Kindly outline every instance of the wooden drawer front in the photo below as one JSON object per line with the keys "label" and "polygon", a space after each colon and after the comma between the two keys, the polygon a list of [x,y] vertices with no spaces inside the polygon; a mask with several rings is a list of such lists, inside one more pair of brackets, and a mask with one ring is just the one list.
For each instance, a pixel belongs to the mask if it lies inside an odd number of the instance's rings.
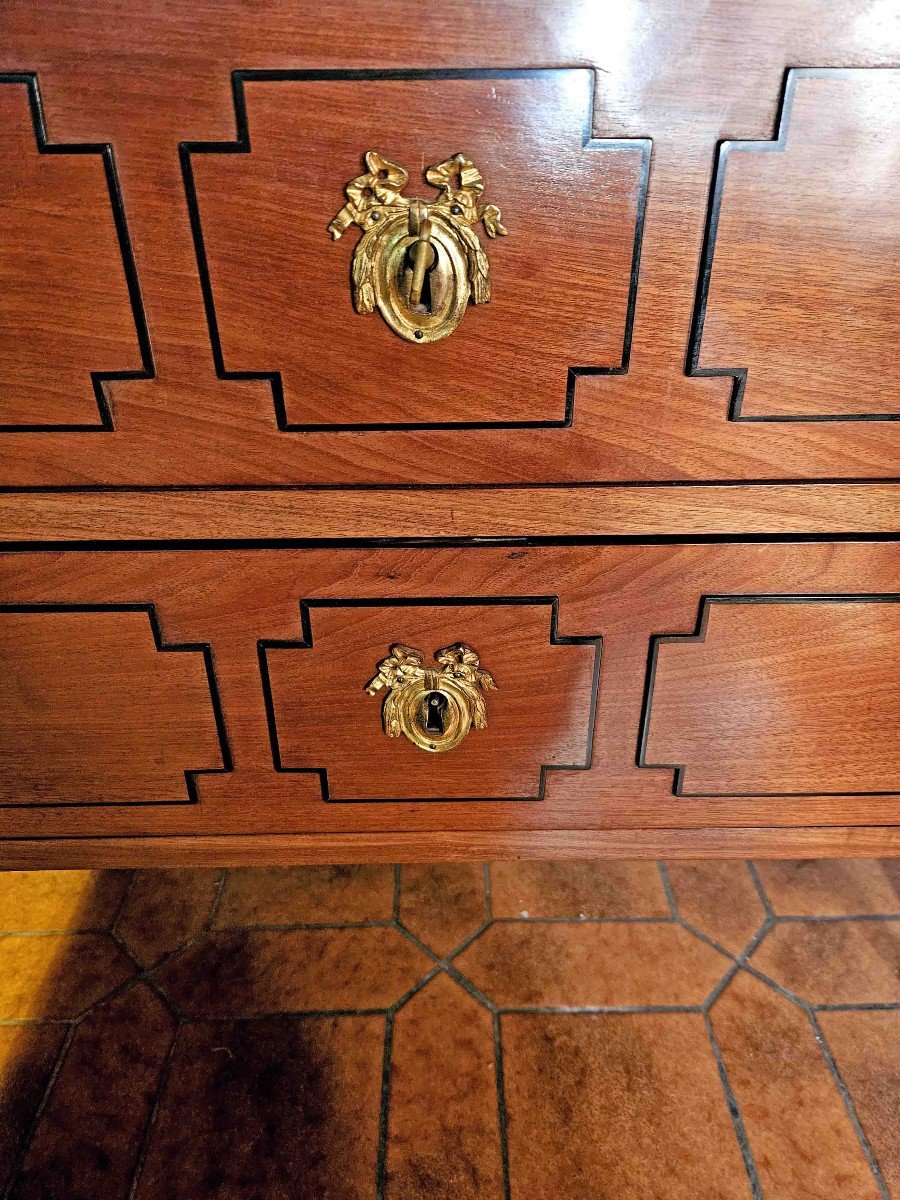
{"label": "wooden drawer front", "polygon": [[[240,143],[195,148],[189,157],[190,189],[198,210],[198,248],[211,284],[207,299],[221,373],[273,378],[281,429],[563,425],[571,420],[570,372],[618,368],[622,363],[646,144],[584,142],[592,126],[593,72],[582,70],[479,72],[392,79],[317,80],[312,73],[245,72],[236,79],[243,137]],[[349,280],[351,254],[361,234],[353,226],[333,245],[326,228],[344,201],[344,184],[364,170],[361,153],[373,149],[410,172],[405,194],[435,201],[438,192],[422,178],[425,165],[442,163],[461,150],[485,176],[484,201],[499,205],[511,234],[491,241],[478,231],[491,265],[491,303],[468,311],[452,336],[431,345],[414,346],[395,335],[377,315],[355,314]]]}
{"label": "wooden drawer front", "polygon": [[[557,635],[555,607],[551,598],[518,598],[513,602],[472,602],[448,600],[419,604],[383,604],[364,601],[302,605],[306,638],[293,644],[261,645],[264,673],[272,694],[272,735],[280,771],[321,771],[323,791],[331,801],[390,799],[540,799],[545,794],[545,769],[584,768],[589,765],[595,693],[600,664],[599,644],[575,645]],[[429,665],[434,652],[460,641],[476,650],[498,685],[487,697],[488,728],[472,731],[454,751],[429,755],[404,738],[386,738],[378,719],[383,697],[370,697],[362,689],[394,642],[420,649]]]}
{"label": "wooden drawer front", "polygon": [[[900,818],[895,662],[899,646],[896,543],[895,542],[418,548],[72,550],[0,554],[0,632],[6,632],[8,693],[3,714],[7,808],[0,810],[0,837],[28,837],[482,832],[488,834],[723,827],[889,826]],[[472,644],[500,687],[487,695],[488,722],[448,753],[431,755],[381,731],[381,698],[363,690],[393,642],[407,642],[426,656],[460,639]],[[221,747],[217,736],[213,695],[221,704]]]}
{"label": "wooden drawer front", "polygon": [[[0,398],[0,487],[316,486],[594,484],[881,480],[897,475],[897,293],[889,275],[898,240],[897,77],[880,23],[835,22],[829,0],[793,5],[774,24],[762,10],[736,23],[728,6],[687,15],[651,0],[644,20],[624,24],[611,61],[610,29],[589,6],[513,5],[495,22],[467,0],[450,18],[439,6],[417,14],[413,37],[406,7],[394,0],[386,8],[265,5],[248,21],[243,6],[122,2],[112,23],[103,5],[80,13],[77,28],[63,0],[41,0],[39,21],[29,5],[6,6],[3,114],[9,109],[0,174],[13,200],[0,208]],[[351,261],[361,231],[351,228],[334,244],[327,231],[367,150],[378,150],[410,174],[403,195],[436,198],[422,171],[463,151],[484,176],[483,202],[500,207],[509,237],[475,235],[490,259],[493,298],[467,310],[449,338],[420,346],[399,339],[378,315],[353,311]],[[28,88],[46,121],[41,154],[28,127]],[[856,65],[796,69],[795,62]]]}
{"label": "wooden drawer front", "polygon": [[0,691],[0,806],[182,804],[195,798],[196,773],[222,769],[227,756],[220,745],[215,715],[215,691],[208,659],[201,646],[168,646],[163,644],[152,606],[60,605],[0,606],[0,672],[5,683]]}
{"label": "wooden drawer front", "polygon": [[677,764],[676,790],[683,795],[769,794],[774,795],[897,792],[900,787],[900,703],[900,607],[896,599],[859,596],[813,598],[721,596],[704,599],[698,634],[655,639],[650,682],[649,724],[642,765]]}
{"label": "wooden drawer front", "polygon": [[0,431],[97,430],[113,428],[105,380],[145,375],[137,328],[143,320],[136,291],[132,310],[127,273],[134,279],[111,153],[101,146],[49,144],[33,78],[0,75],[0,253]]}
{"label": "wooden drawer front", "polygon": [[744,420],[881,418],[899,413],[897,387],[900,296],[893,268],[900,239],[900,174],[885,159],[885,148],[900,141],[900,70],[802,70],[790,72],[777,141],[726,143],[719,155],[708,257],[711,270],[708,292],[701,297],[702,338],[697,361],[702,373],[741,370],[734,415]]}

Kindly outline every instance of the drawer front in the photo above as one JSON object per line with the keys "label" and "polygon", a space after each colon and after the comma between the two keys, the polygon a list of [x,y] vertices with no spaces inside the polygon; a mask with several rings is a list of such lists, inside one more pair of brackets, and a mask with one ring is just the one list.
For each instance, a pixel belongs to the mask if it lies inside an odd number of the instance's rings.
{"label": "drawer front", "polygon": [[[589,4],[523,4],[493,22],[467,0],[449,21],[440,10],[410,16],[395,0],[377,14],[353,1],[338,14],[300,6],[246,15],[241,5],[177,6],[124,0],[113,22],[101,11],[72,22],[62,0],[41,0],[42,21],[17,4],[5,16],[7,54],[0,66],[0,187],[14,200],[0,209],[1,486],[424,485],[851,480],[879,480],[897,475],[897,291],[887,270],[900,240],[900,184],[893,163],[900,81],[877,25],[835,23],[827,0],[737,22],[716,6],[688,18],[652,0],[643,22],[624,22],[615,40]],[[379,314],[386,291],[408,314],[453,311],[449,337],[404,339]],[[371,238],[374,215],[423,247],[418,306],[411,302],[412,264]],[[456,257],[434,250],[438,233],[418,233],[417,198],[452,226]],[[467,164],[458,179],[447,166],[460,154]]]}
{"label": "drawer front", "polygon": [[[0,555],[0,616],[5,676],[13,682],[1,709],[0,838],[96,837],[479,833],[499,849],[506,834],[553,831],[572,842],[584,831],[892,826],[900,818],[896,667],[900,638],[896,545],[884,541],[792,544],[606,545],[340,549],[213,549],[11,552]],[[391,727],[389,697],[403,701],[405,682],[369,686],[395,646],[428,695],[446,686],[440,651],[460,644],[470,647],[497,687],[475,686],[485,709],[454,748],[435,754]]]}
{"label": "drawer front", "polygon": [[[618,366],[623,358],[639,212],[650,150],[643,142],[586,142],[593,106],[593,73],[585,70],[462,73],[450,78],[327,80],[254,71],[238,78],[244,116],[241,141],[191,149],[188,164],[210,317],[219,361],[226,376],[254,373],[274,380],[280,429],[292,431],[472,427],[508,427],[511,448],[517,427],[569,425],[576,375]],[[498,205],[510,233],[492,238],[479,231],[491,283],[491,302],[470,307],[452,334],[429,345],[410,345],[375,314],[357,315],[348,276],[365,264],[359,231],[352,224],[333,245],[325,232],[345,200],[345,183],[366,173],[361,152],[374,149],[409,176],[405,191],[432,204],[439,192],[425,180],[420,164],[441,164],[460,149],[484,178],[483,202]],[[383,224],[391,217],[368,196]]]}

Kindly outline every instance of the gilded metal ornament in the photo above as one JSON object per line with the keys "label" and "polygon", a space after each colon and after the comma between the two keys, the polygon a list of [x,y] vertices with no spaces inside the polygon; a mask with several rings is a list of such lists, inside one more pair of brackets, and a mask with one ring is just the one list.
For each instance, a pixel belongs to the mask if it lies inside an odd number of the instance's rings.
{"label": "gilded metal ornament", "polygon": [[423,344],[446,338],[458,325],[470,300],[475,304],[486,304],[492,295],[488,257],[474,229],[481,221],[489,239],[508,234],[497,206],[478,203],[485,184],[479,169],[461,153],[424,171],[426,181],[440,191],[437,199],[429,202],[401,195],[408,181],[408,171],[371,150],[365,154],[367,171],[346,185],[347,202],[327,228],[335,241],[354,223],[363,231],[354,251],[352,267],[353,301],[358,314],[370,314],[376,307],[390,327],[407,341]]}
{"label": "gilded metal ornament", "polygon": [[377,673],[364,689],[371,696],[387,688],[383,703],[382,717],[384,732],[391,737],[405,736],[416,747],[429,752],[445,752],[458,746],[472,727],[483,730],[487,725],[487,712],[484,692],[497,689],[497,685],[491,674],[480,667],[479,655],[466,644],[458,643],[435,652],[436,667],[426,667],[422,651],[400,644],[391,645],[389,656],[378,663]]}

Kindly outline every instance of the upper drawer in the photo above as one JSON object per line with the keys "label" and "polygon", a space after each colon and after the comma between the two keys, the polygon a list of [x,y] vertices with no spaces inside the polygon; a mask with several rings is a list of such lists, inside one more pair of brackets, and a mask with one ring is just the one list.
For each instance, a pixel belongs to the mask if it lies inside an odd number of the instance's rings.
{"label": "upper drawer", "polygon": [[900,72],[880,69],[789,70],[784,96],[761,92],[745,131],[756,138],[716,145],[718,132],[686,83],[667,104],[645,98],[640,81],[585,68],[404,70],[215,69],[192,100],[164,91],[165,52],[159,74],[114,95],[114,67],[90,88],[78,78],[41,105],[39,76],[0,76],[0,104],[8,117],[0,151],[0,184],[15,200],[0,210],[2,429],[0,433],[0,485],[447,484],[884,478],[896,471],[896,290],[885,283],[884,267],[900,239],[898,175],[887,168],[899,114]]}

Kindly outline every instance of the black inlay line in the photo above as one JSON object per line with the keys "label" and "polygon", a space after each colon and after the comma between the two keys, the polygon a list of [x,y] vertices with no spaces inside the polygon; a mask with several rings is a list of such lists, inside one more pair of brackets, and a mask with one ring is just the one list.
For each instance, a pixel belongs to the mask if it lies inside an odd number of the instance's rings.
{"label": "black inlay line", "polygon": [[[231,77],[237,137],[233,142],[186,141],[179,144],[179,156],[216,374],[220,380],[247,380],[268,382],[272,389],[277,427],[282,432],[382,432],[424,430],[467,430],[494,428],[569,428],[573,425],[576,380],[585,375],[614,375],[627,373],[630,357],[651,157],[651,141],[647,138],[620,138],[598,139],[593,137],[595,70],[586,66],[530,69],[360,70],[234,70]],[[561,419],[434,422],[371,422],[357,423],[295,422],[288,420],[281,371],[229,371],[225,365],[192,162],[193,155],[246,154],[251,152],[245,85],[249,82],[290,82],[415,81],[434,82],[458,80],[548,78],[563,73],[583,74],[586,82],[585,113],[582,137],[583,149],[641,152],[641,163],[621,362],[611,366],[571,366],[567,368],[564,414]]]}
{"label": "black inlay line", "polygon": [[[558,633],[559,598],[555,596],[487,596],[480,597],[412,597],[402,598],[304,599],[300,601],[301,637],[296,639],[259,639],[257,649],[266,717],[275,771],[279,773],[316,775],[319,779],[323,801],[342,804],[467,803],[511,803],[544,800],[547,774],[554,771],[585,771],[591,769],[599,687],[602,650],[602,636],[562,635]],[[313,646],[310,609],[317,608],[485,607],[507,606],[550,606],[550,645],[593,645],[595,650],[590,693],[585,757],[581,763],[540,765],[538,787],[535,795],[512,797],[480,796],[445,798],[413,796],[409,797],[344,798],[331,795],[325,768],[287,766],[282,759],[267,655],[270,650],[308,649]]]}
{"label": "black inlay line", "polygon": [[900,533],[842,533],[818,534],[741,533],[729,534],[614,535],[600,536],[582,535],[560,536],[548,535],[520,537],[505,535],[494,537],[299,538],[143,539],[71,539],[0,542],[0,554],[72,551],[101,553],[140,552],[189,552],[242,550],[250,551],[335,549],[339,550],[401,548],[414,550],[448,548],[493,549],[579,546],[588,547],[636,546],[645,547],[695,545],[701,546],[734,545],[799,545],[829,543],[893,543],[900,539]]}
{"label": "black inlay line", "polygon": [[110,432],[114,429],[111,402],[105,385],[109,381],[154,379],[155,374],[149,329],[141,295],[137,271],[113,149],[109,143],[54,143],[49,140],[40,90],[36,72],[0,72],[0,84],[18,84],[26,87],[37,147],[40,154],[79,155],[99,155],[102,160],[109,198],[142,364],[141,370],[90,372],[100,418],[99,423],[89,424],[71,423],[49,424],[0,424],[0,432],[58,433],[63,432]]}
{"label": "black inlay line", "polygon": [[768,478],[651,480],[607,481],[584,481],[431,483],[427,482],[303,484],[291,483],[193,483],[138,485],[125,484],[25,485],[1,485],[0,494],[80,494],[109,493],[160,494],[190,492],[218,493],[237,492],[251,494],[257,492],[406,492],[459,491],[474,492],[504,490],[593,490],[597,491],[640,488],[714,488],[785,487],[860,486],[882,484],[898,485],[898,476],[840,476],[793,478],[773,476]]}
{"label": "black inlay line", "polygon": [[641,711],[636,762],[639,768],[674,771],[673,794],[680,797],[705,799],[776,798],[814,798],[834,796],[889,796],[900,795],[898,790],[879,790],[857,791],[845,789],[823,792],[683,792],[683,778],[687,764],[669,763],[656,763],[645,761],[658,658],[659,645],[667,643],[705,642],[710,605],[714,603],[740,605],[763,604],[798,604],[897,603],[900,599],[900,593],[850,593],[829,595],[830,594],[755,594],[703,595],[700,600],[698,620],[694,632],[690,634],[651,635]]}
{"label": "black inlay line", "polygon": [[[161,653],[200,653],[203,657],[211,704],[222,761],[222,767],[184,770],[188,797],[147,801],[134,801],[130,800],[36,803],[28,806],[32,808],[80,808],[129,807],[142,808],[148,806],[194,804],[198,802],[196,776],[227,773],[234,769],[215,673],[212,646],[208,643],[165,643],[154,603],[47,603],[0,603],[0,614],[21,613],[55,614],[64,613],[107,613],[140,612],[147,615],[156,650]],[[7,808],[21,809],[22,805],[0,802],[0,809]]]}
{"label": "black inlay line", "polygon": [[887,422],[900,420],[900,413],[890,414],[861,413],[850,414],[745,416],[742,411],[748,373],[745,367],[699,367],[699,361],[729,156],[733,152],[781,152],[785,150],[797,80],[805,78],[840,78],[870,70],[892,68],[856,68],[790,67],[785,71],[774,138],[769,140],[722,140],[715,149],[709,197],[707,219],[701,251],[697,290],[689,338],[686,371],[687,376],[696,378],[731,377],[734,381],[728,416],[729,421],[769,423]]}

